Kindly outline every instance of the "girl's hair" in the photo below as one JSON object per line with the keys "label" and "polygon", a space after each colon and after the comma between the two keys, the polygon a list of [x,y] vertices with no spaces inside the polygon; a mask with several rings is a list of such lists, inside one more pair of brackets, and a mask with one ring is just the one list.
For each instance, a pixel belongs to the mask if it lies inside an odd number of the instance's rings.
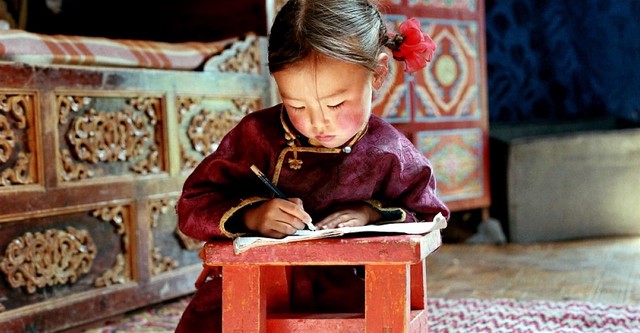
{"label": "girl's hair", "polygon": [[281,9],[274,20],[269,37],[268,49],[269,57],[269,69],[272,74],[302,60],[315,53],[357,64],[373,71],[377,63],[377,57],[383,46],[393,47],[394,39],[387,36],[387,30],[380,13],[376,6],[368,0],[289,0]]}

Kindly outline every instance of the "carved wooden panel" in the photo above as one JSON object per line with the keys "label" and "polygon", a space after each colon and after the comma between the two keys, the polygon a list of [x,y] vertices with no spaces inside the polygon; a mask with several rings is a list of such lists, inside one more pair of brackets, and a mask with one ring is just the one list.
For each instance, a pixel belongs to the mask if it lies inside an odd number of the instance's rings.
{"label": "carved wooden panel", "polygon": [[57,211],[40,214],[24,220],[9,221],[0,224],[0,303],[8,310],[24,306],[127,282],[132,280],[131,267],[130,233],[132,220],[130,206],[123,204],[114,205],[110,204],[77,210]]}
{"label": "carved wooden panel", "polygon": [[38,183],[41,179],[38,173],[37,162],[38,148],[37,144],[38,126],[36,115],[36,97],[34,93],[16,92],[4,92],[0,90],[0,190],[22,185]]}
{"label": "carved wooden panel", "polygon": [[246,114],[263,108],[262,99],[258,97],[252,98],[206,97],[202,96],[190,97],[178,97],[178,109],[180,133],[181,170],[190,171],[207,155],[215,151],[224,135],[240,121]]}
{"label": "carved wooden panel", "polygon": [[163,101],[161,97],[151,96],[120,96],[78,95],[67,94],[56,96],[55,108],[58,118],[59,171],[58,176],[62,182],[75,182],[112,176],[157,174],[167,170],[164,162],[165,148],[163,141]]}
{"label": "carved wooden panel", "polygon": [[196,264],[201,264],[201,260],[198,255],[203,243],[187,236],[180,232],[177,226],[177,216],[174,210],[178,195],[150,199],[148,202],[149,208],[149,220],[151,224],[150,245],[151,252],[150,259],[151,275],[154,276],[183,267]]}
{"label": "carved wooden panel", "polygon": [[259,75],[265,74],[267,70],[266,65],[265,58],[265,40],[253,35],[249,35],[243,40],[234,43],[231,47],[220,54],[208,60],[204,67],[205,71],[233,73],[241,73]]}

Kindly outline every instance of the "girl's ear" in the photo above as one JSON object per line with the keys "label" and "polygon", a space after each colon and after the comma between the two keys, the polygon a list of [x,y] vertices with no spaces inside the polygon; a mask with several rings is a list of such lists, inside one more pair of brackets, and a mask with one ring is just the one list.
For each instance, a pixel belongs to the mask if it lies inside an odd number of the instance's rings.
{"label": "girl's ear", "polygon": [[376,90],[382,87],[382,85],[387,76],[389,69],[388,67],[389,55],[383,52],[379,54],[378,59],[378,64],[375,70],[373,80],[373,89]]}

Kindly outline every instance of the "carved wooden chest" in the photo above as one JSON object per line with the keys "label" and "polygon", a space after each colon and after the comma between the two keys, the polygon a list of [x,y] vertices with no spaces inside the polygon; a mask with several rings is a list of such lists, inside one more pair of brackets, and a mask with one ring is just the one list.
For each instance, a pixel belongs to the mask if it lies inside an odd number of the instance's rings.
{"label": "carved wooden chest", "polygon": [[88,323],[146,305],[190,293],[202,266],[198,253],[202,245],[178,232],[174,206],[185,178],[204,156],[214,150],[219,139],[247,113],[272,104],[269,78],[264,59],[264,38],[250,37],[237,42],[207,62],[205,71],[153,70],[79,66],[33,65],[15,62],[0,62],[0,327],[2,332],[52,332]]}

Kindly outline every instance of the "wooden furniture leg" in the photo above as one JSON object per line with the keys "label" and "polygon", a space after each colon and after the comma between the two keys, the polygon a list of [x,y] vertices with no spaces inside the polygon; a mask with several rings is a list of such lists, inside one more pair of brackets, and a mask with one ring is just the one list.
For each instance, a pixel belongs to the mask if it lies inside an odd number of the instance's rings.
{"label": "wooden furniture leg", "polygon": [[410,317],[410,301],[408,297],[409,293],[409,265],[366,265],[365,293],[365,332],[408,332]]}
{"label": "wooden furniture leg", "polygon": [[251,332],[262,333],[266,332],[266,303],[267,299],[264,294],[263,285],[261,277],[261,266],[255,265],[244,265],[234,266],[223,266],[222,279],[222,315],[223,333]]}
{"label": "wooden furniture leg", "polygon": [[411,265],[411,285],[410,289],[411,295],[411,309],[426,309],[427,301],[427,293],[426,270],[426,260],[424,260],[419,263]]}

